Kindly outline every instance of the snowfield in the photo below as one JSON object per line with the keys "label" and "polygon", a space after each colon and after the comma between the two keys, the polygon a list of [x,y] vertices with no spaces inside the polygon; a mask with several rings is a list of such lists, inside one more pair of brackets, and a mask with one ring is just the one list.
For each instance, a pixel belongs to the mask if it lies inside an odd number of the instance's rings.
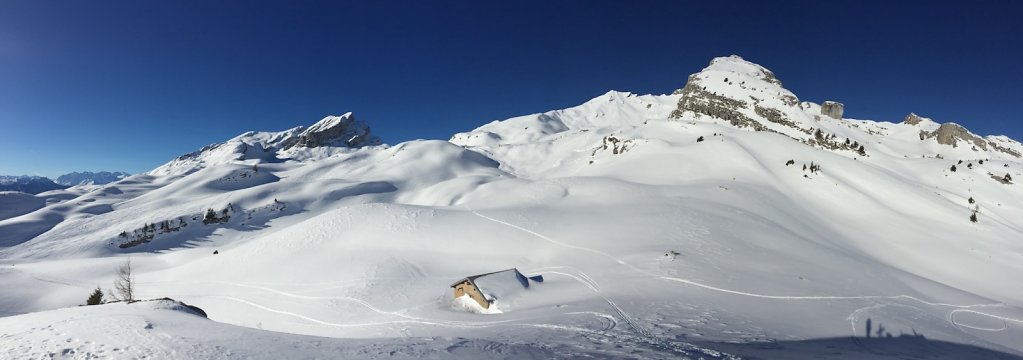
{"label": "snowfield", "polygon": [[[1013,178],[1023,182],[1023,145],[1004,136],[955,135],[949,144],[938,124],[927,118],[899,123],[833,118],[821,114],[821,105],[800,101],[767,70],[734,56],[716,59],[673,95],[640,95],[611,91],[576,107],[489,123],[445,141],[423,140],[382,146],[349,114],[281,132],[251,132],[178,158],[150,172],[111,183],[36,195],[0,193],[0,284],[0,357],[313,358],[741,358],[1020,358],[1023,349],[1023,191]],[[485,310],[472,300],[452,298],[450,284],[463,277],[512,268],[545,279]],[[140,299],[171,298],[204,309],[207,320],[168,300],[78,307],[95,287],[110,288],[116,269],[127,257],[133,261]]]}

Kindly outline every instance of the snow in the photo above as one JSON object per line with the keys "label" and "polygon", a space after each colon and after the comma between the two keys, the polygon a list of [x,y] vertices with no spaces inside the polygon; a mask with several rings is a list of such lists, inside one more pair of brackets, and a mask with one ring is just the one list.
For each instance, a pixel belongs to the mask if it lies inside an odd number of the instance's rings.
{"label": "snow", "polygon": [[[911,124],[819,117],[818,105],[784,98],[789,93],[760,66],[737,58],[720,58],[694,76],[723,97],[758,97],[760,106],[775,108],[801,129],[818,129],[865,145],[867,155],[806,145],[813,133],[765,120],[753,111],[741,110],[777,133],[732,127],[727,121],[689,113],[670,119],[682,95],[640,95],[611,91],[578,106],[493,122],[443,141],[420,141],[356,148],[331,147],[278,150],[282,143],[306,131],[300,127],[280,132],[250,132],[115,183],[35,195],[1,195],[0,202],[32,205],[0,221],[0,334],[8,357],[112,355],[116,357],[402,357],[496,357],[729,358],[730,354],[791,358],[808,354],[846,358],[975,354],[982,358],[1023,354],[1023,242],[1023,189],[993,180],[988,173],[1023,179],[1023,161],[1005,152],[947,146],[919,139],[919,131],[938,127],[932,120]],[[127,257],[132,257],[140,298],[172,298],[204,308],[210,320],[148,303],[77,307],[97,285],[109,289],[116,268]],[[450,283],[463,277],[511,268],[546,279],[527,288],[479,283],[497,302],[488,312],[470,300],[452,298]],[[168,220],[188,223],[177,231],[156,232],[150,242],[124,249],[121,234]],[[203,212],[228,208],[231,218],[220,224],[202,224]],[[1006,137],[986,137],[1006,148],[1023,150],[1019,143]],[[813,163],[822,167],[817,173],[801,169]],[[977,209],[978,223],[967,219]]]}
{"label": "snow", "polygon": [[491,304],[488,308],[484,308],[467,294],[460,296],[453,299],[452,306],[455,310],[470,312],[480,314],[498,314],[502,312],[496,304]]}

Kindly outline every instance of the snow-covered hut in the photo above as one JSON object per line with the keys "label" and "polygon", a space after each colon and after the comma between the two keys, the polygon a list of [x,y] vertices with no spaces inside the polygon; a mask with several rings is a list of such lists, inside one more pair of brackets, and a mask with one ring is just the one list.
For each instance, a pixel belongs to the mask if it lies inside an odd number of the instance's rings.
{"label": "snow-covered hut", "polygon": [[525,276],[515,268],[505,270],[470,276],[457,281],[450,286],[453,288],[453,296],[456,298],[467,295],[474,300],[484,309],[489,309],[490,305],[499,298],[510,296],[529,288],[530,281],[537,282],[543,282],[542,274],[530,277]]}

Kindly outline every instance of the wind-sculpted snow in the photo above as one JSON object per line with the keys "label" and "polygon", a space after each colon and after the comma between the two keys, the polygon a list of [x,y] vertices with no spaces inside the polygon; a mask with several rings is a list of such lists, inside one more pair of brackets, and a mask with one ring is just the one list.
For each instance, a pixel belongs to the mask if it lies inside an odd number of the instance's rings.
{"label": "wind-sculpted snow", "polygon": [[[1023,277],[1023,205],[1021,144],[1004,136],[980,136],[965,130],[939,137],[940,123],[916,114],[898,123],[840,118],[836,109],[797,99],[770,70],[737,57],[717,58],[673,95],[641,95],[612,91],[574,107],[492,122],[442,141],[413,141],[392,145],[342,146],[350,117],[325,118],[316,126],[273,133],[250,132],[174,160],[145,175],[136,175],[108,185],[69,188],[22,199],[39,208],[0,221],[0,282],[15,290],[0,293],[0,313],[8,316],[80,304],[97,285],[108,288],[115,269],[129,254],[137,272],[140,298],[175,298],[204,309],[212,321],[172,316],[153,322],[153,330],[129,319],[156,318],[159,309],[109,306],[61,310],[0,319],[0,326],[22,329],[29,322],[51,325],[79,340],[69,354],[100,354],[98,344],[125,349],[123,338],[140,341],[125,356],[227,357],[334,357],[687,358],[729,359],[730,352],[780,358],[799,357],[798,351],[841,358],[924,357],[935,352],[1010,357],[1023,351]],[[546,281],[495,303],[494,311],[481,311],[453,298],[451,283],[463,277],[513,268]],[[49,332],[19,332],[9,340],[22,355],[28,345],[60,354]],[[61,319],[91,319],[95,315],[127,318],[124,326],[68,327]]]}
{"label": "wind-sculpted snow", "polygon": [[0,192],[0,221],[32,212],[42,208],[45,204],[44,198],[21,192],[9,191]]}

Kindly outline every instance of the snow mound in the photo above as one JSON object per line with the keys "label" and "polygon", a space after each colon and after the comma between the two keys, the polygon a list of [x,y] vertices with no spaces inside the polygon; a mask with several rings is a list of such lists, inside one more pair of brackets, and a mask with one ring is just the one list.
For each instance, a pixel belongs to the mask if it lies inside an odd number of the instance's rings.
{"label": "snow mound", "polygon": [[497,314],[502,312],[496,304],[491,304],[489,308],[484,308],[467,294],[453,299],[452,306],[454,310],[482,314]]}

